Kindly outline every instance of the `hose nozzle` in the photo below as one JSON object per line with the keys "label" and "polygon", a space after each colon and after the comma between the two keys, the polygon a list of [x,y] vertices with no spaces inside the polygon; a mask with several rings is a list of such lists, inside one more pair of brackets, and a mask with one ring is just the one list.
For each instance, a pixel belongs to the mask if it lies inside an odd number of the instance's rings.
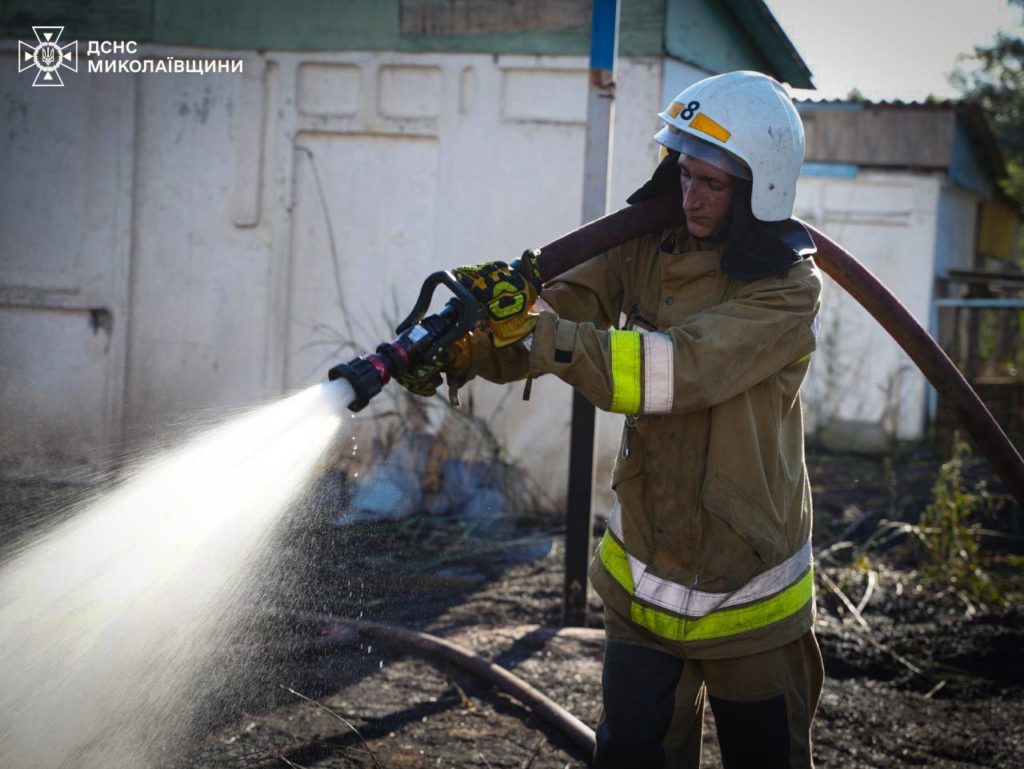
{"label": "hose nozzle", "polygon": [[[352,412],[357,412],[366,407],[371,399],[380,392],[390,375],[380,364],[376,355],[371,354],[363,357],[356,358],[346,364],[339,364],[328,370],[328,380],[333,381],[343,378],[349,382],[355,397],[347,406]],[[378,363],[374,364],[373,359],[377,359]]]}
{"label": "hose nozzle", "polygon": [[[351,386],[355,397],[347,407],[356,413],[365,408],[371,399],[380,393],[389,380],[440,355],[454,342],[468,333],[483,316],[483,311],[470,292],[459,284],[450,273],[438,272],[428,277],[422,288],[414,310],[397,328],[398,335],[393,341],[380,344],[376,351],[331,368],[328,373],[328,381],[344,378]],[[430,316],[426,315],[434,289],[441,284],[448,286],[455,295],[440,311]]]}

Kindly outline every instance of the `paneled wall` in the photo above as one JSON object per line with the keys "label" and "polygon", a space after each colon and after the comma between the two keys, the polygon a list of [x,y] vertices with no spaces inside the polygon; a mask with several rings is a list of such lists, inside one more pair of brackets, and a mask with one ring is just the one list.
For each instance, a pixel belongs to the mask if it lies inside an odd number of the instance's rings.
{"label": "paneled wall", "polygon": [[[34,89],[17,75],[10,47],[0,81],[8,129],[0,139],[3,168],[3,259],[0,263],[0,423],[5,425],[0,461],[6,470],[65,472],[128,446],[144,446],[187,425],[320,380],[329,365],[379,342],[410,306],[424,277],[433,270],[495,258],[509,259],[580,224],[587,67],[585,58],[468,54],[245,52],[244,75],[69,75],[64,89]],[[620,61],[610,202],[614,209],[649,176],[658,156],[652,140],[662,99],[662,59],[628,58]],[[569,390],[554,380],[537,382],[530,404],[512,395],[493,422],[497,433],[557,499],[564,494]],[[475,408],[484,415],[496,409],[507,388],[475,384]],[[240,52],[159,48],[143,51],[153,57],[177,55],[237,58]],[[602,419],[602,464],[611,463],[618,418]]]}

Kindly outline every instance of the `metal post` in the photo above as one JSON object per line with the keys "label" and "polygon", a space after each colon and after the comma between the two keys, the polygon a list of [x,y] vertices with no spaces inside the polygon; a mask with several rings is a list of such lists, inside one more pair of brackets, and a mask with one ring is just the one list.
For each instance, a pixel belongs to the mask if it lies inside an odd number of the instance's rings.
{"label": "metal post", "polygon": [[[607,209],[609,158],[612,141],[612,121],[614,98],[614,73],[617,50],[619,0],[593,0],[589,88],[588,93],[582,221],[587,222],[604,215]],[[594,407],[578,393],[574,391],[573,396],[568,487],[563,622],[570,626],[586,625],[586,600],[587,570],[591,548],[594,435],[596,421]]]}

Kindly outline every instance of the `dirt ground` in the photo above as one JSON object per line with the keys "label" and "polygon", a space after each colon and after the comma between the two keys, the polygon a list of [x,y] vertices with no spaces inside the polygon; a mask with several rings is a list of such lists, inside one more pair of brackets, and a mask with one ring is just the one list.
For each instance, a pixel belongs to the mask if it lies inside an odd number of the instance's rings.
{"label": "dirt ground", "polygon": [[[560,629],[563,548],[556,520],[480,521],[422,513],[403,520],[338,528],[329,522],[346,495],[343,481],[326,479],[283,536],[273,583],[253,612],[253,623],[234,642],[237,654],[220,701],[205,707],[194,737],[168,757],[167,766],[218,769],[269,767],[510,767],[538,769],[587,766],[587,756],[524,707],[458,668],[347,634],[326,634],[324,624],[291,616],[289,612],[377,620],[426,631],[456,641],[511,670],[593,727],[600,716],[601,608],[593,603],[590,629]],[[953,589],[922,588],[909,538],[898,538],[851,561],[854,548],[830,547],[840,542],[864,543],[888,520],[914,521],[927,503],[941,455],[921,449],[889,460],[815,451],[808,454],[816,505],[815,543],[819,564],[817,632],[828,672],[815,729],[815,758],[819,767],[1024,767],[1024,604],[985,605]],[[32,526],[25,513],[56,505],[54,494],[72,496],[75,491],[8,483],[0,488],[0,526],[10,534]],[[1022,530],[1019,508],[1004,503],[985,525],[1019,536]],[[992,546],[1004,554],[1010,580],[1019,575],[1020,539],[998,538]],[[704,767],[721,766],[710,709],[706,717]],[[982,462],[973,459],[965,472],[971,484],[990,475]],[[836,592],[862,607],[859,620]]]}

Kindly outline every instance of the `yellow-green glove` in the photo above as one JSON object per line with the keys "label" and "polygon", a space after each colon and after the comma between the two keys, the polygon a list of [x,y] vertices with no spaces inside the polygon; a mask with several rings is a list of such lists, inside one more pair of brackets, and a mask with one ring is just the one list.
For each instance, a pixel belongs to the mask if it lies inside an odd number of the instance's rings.
{"label": "yellow-green glove", "polygon": [[500,348],[514,343],[522,339],[532,331],[537,322],[538,314],[531,312],[538,293],[531,282],[505,262],[496,261],[477,265],[456,268],[453,273],[459,281],[487,310],[488,316],[487,327],[491,332],[494,345]]}
{"label": "yellow-green glove", "polygon": [[442,383],[442,372],[448,377],[449,383],[457,387],[462,384],[470,366],[470,339],[468,334],[452,344],[433,359],[407,370],[396,379],[400,385],[416,395],[431,398]]}

